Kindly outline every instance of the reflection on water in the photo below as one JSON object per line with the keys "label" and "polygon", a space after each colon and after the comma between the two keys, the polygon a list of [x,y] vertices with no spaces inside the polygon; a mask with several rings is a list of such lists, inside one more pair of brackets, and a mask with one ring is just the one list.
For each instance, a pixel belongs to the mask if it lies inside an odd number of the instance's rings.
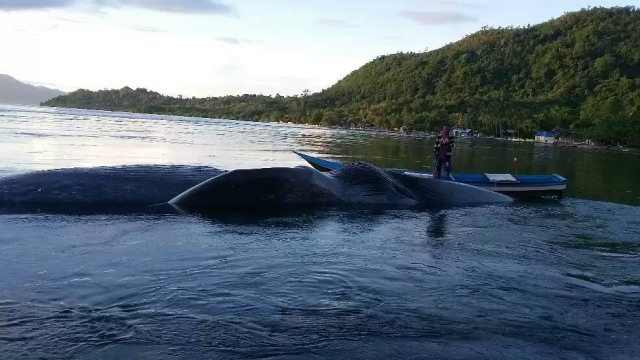
{"label": "reflection on water", "polygon": [[446,225],[447,215],[442,212],[437,212],[429,215],[429,221],[428,226],[427,233],[431,238],[435,239],[439,239],[445,237],[447,233],[446,229]]}
{"label": "reflection on water", "polygon": [[225,169],[279,166],[294,166],[303,163],[289,152],[309,146],[319,146],[334,139],[331,132],[320,128],[221,120],[64,109],[30,108],[0,106],[0,113],[4,115],[0,130],[0,158],[3,170],[24,170],[82,166],[86,167],[120,165],[154,164],[207,165]]}

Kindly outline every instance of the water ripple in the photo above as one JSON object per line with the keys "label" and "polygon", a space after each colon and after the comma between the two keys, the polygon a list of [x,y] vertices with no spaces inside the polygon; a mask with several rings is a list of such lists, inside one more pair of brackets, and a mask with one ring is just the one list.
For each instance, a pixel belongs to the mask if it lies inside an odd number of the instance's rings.
{"label": "water ripple", "polygon": [[[635,359],[640,351],[640,250],[640,214],[637,207],[568,197],[561,201],[518,202],[514,205],[423,211],[333,211],[239,217],[231,214],[212,217],[162,213],[140,214],[69,212],[0,214],[0,359],[101,359],[250,358],[287,359],[361,358],[524,359]],[[419,141],[398,137],[387,143],[383,137],[338,130],[176,117],[77,110],[2,107],[3,123],[0,129],[3,150],[0,182],[30,170],[101,165],[104,178],[124,175],[133,168],[121,165],[147,163],[153,179],[179,175],[184,166],[211,168],[302,165],[288,150],[309,150],[338,159],[359,159],[365,147],[380,166],[406,164],[429,167],[430,148]],[[491,160],[499,159],[502,152],[492,151]],[[546,153],[540,156],[546,162],[556,154]]]}

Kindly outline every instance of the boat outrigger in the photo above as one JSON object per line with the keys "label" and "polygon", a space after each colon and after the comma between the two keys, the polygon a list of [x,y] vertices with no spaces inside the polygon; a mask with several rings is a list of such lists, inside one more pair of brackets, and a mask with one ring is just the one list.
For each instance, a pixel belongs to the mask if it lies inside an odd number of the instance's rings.
{"label": "boat outrigger", "polygon": [[[558,174],[540,175],[523,175],[501,174],[484,173],[482,174],[451,174],[448,180],[462,183],[513,196],[528,196],[532,195],[545,196],[555,196],[561,198],[569,180]],[[311,156],[300,152],[294,151],[294,153],[301,157],[317,170],[325,172],[339,169],[342,165],[341,163]],[[410,176],[433,178],[432,173],[402,169],[385,169],[388,171],[400,173]]]}

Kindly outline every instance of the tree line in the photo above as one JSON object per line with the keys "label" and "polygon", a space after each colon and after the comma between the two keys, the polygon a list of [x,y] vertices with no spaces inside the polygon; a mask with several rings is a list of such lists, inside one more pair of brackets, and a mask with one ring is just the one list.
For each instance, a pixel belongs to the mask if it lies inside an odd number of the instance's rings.
{"label": "tree line", "polygon": [[262,121],[287,121],[332,126],[371,126],[382,129],[406,128],[425,131],[436,130],[447,124],[475,129],[486,134],[495,134],[502,129],[513,129],[523,136],[532,136],[536,131],[545,130],[554,131],[563,136],[586,138],[607,143],[640,147],[640,8],[624,7],[583,9],[537,25],[509,28],[485,28],[460,40],[433,51],[418,53],[399,53],[380,56],[345,77],[329,88],[317,93],[304,92],[295,96],[280,96],[250,95],[197,98],[169,97],[144,89],[130,89],[92,91],[80,90],[47,101],[42,105],[53,106]]}

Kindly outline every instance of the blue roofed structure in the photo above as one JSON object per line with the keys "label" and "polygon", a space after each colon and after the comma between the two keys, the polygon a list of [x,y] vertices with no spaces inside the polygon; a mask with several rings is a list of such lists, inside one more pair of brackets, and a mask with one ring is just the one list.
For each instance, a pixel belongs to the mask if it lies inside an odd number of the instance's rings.
{"label": "blue roofed structure", "polygon": [[538,131],[535,136],[553,137],[554,139],[556,136],[556,134],[552,132],[544,131]]}
{"label": "blue roofed structure", "polygon": [[552,132],[544,131],[540,131],[535,134],[535,141],[545,143],[552,143],[556,141],[556,134]]}

